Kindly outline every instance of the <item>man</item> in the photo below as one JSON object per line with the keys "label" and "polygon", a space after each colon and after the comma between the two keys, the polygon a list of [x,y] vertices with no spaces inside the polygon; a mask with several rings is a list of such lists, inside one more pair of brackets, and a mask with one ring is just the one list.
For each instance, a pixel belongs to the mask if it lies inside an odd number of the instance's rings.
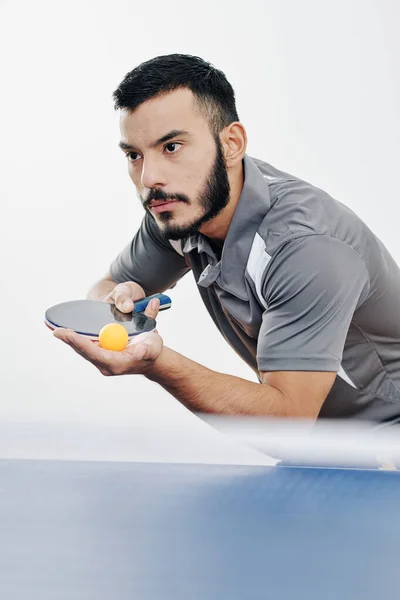
{"label": "man", "polygon": [[[121,148],[127,158],[129,173],[145,209],[144,221],[130,244],[114,260],[107,275],[90,289],[89,298],[113,303],[122,311],[131,312],[134,301],[172,287],[191,269],[206,307],[224,338],[259,376],[259,384],[209,370],[164,346],[159,333],[141,334],[121,353],[107,351],[71,332],[58,329],[54,335],[70,345],[106,375],[141,374],[161,385],[191,410],[211,413],[292,417],[351,417],[380,422],[395,422],[400,414],[400,273],[397,265],[379,240],[353,212],[321,190],[246,154],[246,132],[236,112],[234,93],[224,74],[199,58],[185,55],[160,56],[144,63],[128,74],[114,93],[115,106],[120,112]],[[152,301],[145,314],[157,317],[158,301]]]}

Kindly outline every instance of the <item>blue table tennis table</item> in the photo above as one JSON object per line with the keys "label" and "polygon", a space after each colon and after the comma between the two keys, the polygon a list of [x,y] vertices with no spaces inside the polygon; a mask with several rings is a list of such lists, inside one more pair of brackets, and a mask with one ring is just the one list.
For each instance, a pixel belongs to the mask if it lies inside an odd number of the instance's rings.
{"label": "blue table tennis table", "polygon": [[7,459],[0,462],[0,599],[5,600],[166,600],[306,600],[389,600],[400,599],[400,472],[390,471],[280,466],[235,466]]}

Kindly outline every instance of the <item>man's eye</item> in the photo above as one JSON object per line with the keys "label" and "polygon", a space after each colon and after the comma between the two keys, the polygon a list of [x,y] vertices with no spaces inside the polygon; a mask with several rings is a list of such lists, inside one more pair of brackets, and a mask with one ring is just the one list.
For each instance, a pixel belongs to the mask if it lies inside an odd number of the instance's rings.
{"label": "man's eye", "polygon": [[128,152],[126,155],[130,162],[134,162],[138,159],[139,155],[138,153],[134,152]]}
{"label": "man's eye", "polygon": [[182,144],[176,142],[173,142],[166,144],[165,147],[164,147],[168,154],[169,153],[173,153],[177,152],[182,145]]}

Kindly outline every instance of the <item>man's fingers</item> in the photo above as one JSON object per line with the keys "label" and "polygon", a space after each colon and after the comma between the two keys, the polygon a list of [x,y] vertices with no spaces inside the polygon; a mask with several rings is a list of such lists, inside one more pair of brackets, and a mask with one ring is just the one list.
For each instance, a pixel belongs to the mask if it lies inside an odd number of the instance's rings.
{"label": "man's fingers", "polygon": [[144,312],[145,315],[150,318],[156,319],[158,315],[160,303],[159,299],[155,298],[148,303],[148,304]]}
{"label": "man's fingers", "polygon": [[118,284],[114,289],[113,294],[114,303],[117,309],[124,313],[131,312],[133,309],[132,290],[128,283]]}
{"label": "man's fingers", "polygon": [[112,291],[103,301],[111,305],[115,305],[118,310],[124,313],[128,313],[133,311],[134,305],[132,298],[127,298],[125,293],[122,292],[115,295]]}
{"label": "man's fingers", "polygon": [[113,292],[112,292],[106,296],[102,301],[106,303],[114,305]]}
{"label": "man's fingers", "polygon": [[117,309],[124,313],[128,313],[133,311],[134,305],[134,303],[132,299],[121,299],[123,300],[118,300],[115,305]]}
{"label": "man's fingers", "polygon": [[85,359],[95,364],[96,366],[111,367],[111,362],[113,359],[113,353],[103,349],[98,345],[83,336],[78,334],[71,330],[61,328],[54,331],[54,336],[70,346]]}
{"label": "man's fingers", "polygon": [[58,328],[53,331],[54,338],[55,337],[65,342],[65,343],[69,343],[69,341],[70,335],[74,333],[72,330],[63,328]]}
{"label": "man's fingers", "polygon": [[[103,301],[110,304],[114,304],[118,310],[124,313],[128,313],[134,311],[134,302],[145,298],[145,293],[142,287],[134,282],[126,282],[117,285],[104,299]],[[160,301],[156,298],[155,298],[147,304],[144,314],[148,317],[155,319],[157,316],[159,311]]]}
{"label": "man's fingers", "polygon": [[156,360],[163,348],[163,341],[160,336],[152,332],[143,333],[135,337],[124,350],[118,352],[106,350],[100,347],[98,343],[93,342],[87,338],[70,330],[60,328],[53,332],[54,336],[66,343],[78,354],[91,363],[104,375],[144,374],[143,370],[146,362]]}
{"label": "man's fingers", "polygon": [[126,282],[124,283],[118,284],[106,299],[107,302],[114,303],[117,309],[125,313],[132,312],[134,307],[134,301],[144,298],[145,294],[144,290],[137,284],[133,282]]}
{"label": "man's fingers", "polygon": [[159,355],[163,347],[163,341],[160,336],[152,331],[153,332],[147,332],[134,337],[131,341],[128,347],[130,351],[136,360],[155,360]]}

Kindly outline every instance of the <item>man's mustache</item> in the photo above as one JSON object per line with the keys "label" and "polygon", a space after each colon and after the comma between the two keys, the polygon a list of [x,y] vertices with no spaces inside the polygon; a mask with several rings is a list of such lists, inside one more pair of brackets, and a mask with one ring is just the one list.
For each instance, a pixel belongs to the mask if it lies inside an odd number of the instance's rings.
{"label": "man's mustache", "polygon": [[182,202],[189,204],[190,202],[189,198],[186,195],[177,193],[178,194],[168,194],[162,190],[156,189],[150,191],[146,199],[142,199],[142,203],[144,208],[148,208],[150,203],[154,200],[163,201],[170,201],[174,200]]}

